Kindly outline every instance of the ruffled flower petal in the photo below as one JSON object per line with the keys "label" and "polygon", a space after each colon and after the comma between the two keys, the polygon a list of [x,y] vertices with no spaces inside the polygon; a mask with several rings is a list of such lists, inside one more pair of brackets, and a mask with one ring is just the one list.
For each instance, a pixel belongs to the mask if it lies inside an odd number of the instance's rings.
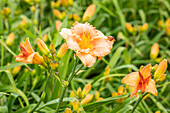
{"label": "ruffled flower petal", "polygon": [[70,29],[64,28],[62,29],[61,30],[60,35],[65,39],[67,40],[67,38],[73,35]]}
{"label": "ruffled flower petal", "polygon": [[149,64],[143,68],[141,72],[141,74],[142,74],[144,79],[145,79],[151,75],[151,64]]}
{"label": "ruffled flower petal", "polygon": [[122,79],[122,83],[124,83],[131,86],[136,87],[137,87],[139,82],[140,78],[138,74],[138,72],[133,72],[129,74]]}
{"label": "ruffled flower petal", "polygon": [[93,66],[96,61],[96,57],[86,53],[82,53],[78,52],[76,55],[79,57],[82,62],[83,62],[84,66],[89,67]]}

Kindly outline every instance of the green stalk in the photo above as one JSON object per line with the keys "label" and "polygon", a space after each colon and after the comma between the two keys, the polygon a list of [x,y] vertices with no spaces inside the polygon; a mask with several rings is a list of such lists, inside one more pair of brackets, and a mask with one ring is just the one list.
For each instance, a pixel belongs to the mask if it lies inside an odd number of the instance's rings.
{"label": "green stalk", "polygon": [[142,96],[142,97],[139,98],[138,101],[137,100],[131,112],[132,113],[133,113],[138,105],[141,101],[148,93],[144,93]]}
{"label": "green stalk", "polygon": [[[78,68],[79,69],[75,71],[75,70],[77,63],[77,59],[74,65],[72,73],[69,77],[67,81],[69,84],[79,70],[83,67],[83,64]],[[65,92],[68,86],[65,87],[64,88],[63,86],[62,91],[60,95],[59,102],[57,105],[56,112],[54,113],[58,113],[59,111],[60,106],[62,102]]]}
{"label": "green stalk", "polygon": [[[4,56],[4,48],[2,44],[1,46],[1,66],[3,66]],[[3,37],[1,37],[1,40],[3,40]]]}
{"label": "green stalk", "polygon": [[30,113],[33,113],[40,104],[44,98],[45,98],[47,85],[49,80],[49,76],[50,76],[48,72],[47,73],[47,78],[44,90],[42,94],[40,99],[36,105],[37,106],[34,106],[32,110],[31,109]]}

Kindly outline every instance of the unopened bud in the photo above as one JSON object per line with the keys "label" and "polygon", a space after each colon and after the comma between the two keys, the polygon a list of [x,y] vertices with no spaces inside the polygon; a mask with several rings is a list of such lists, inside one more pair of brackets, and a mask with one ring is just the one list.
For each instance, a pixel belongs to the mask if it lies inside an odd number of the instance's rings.
{"label": "unopened bud", "polygon": [[61,2],[62,1],[56,1],[55,6],[57,8],[60,6]]}
{"label": "unopened bud", "polygon": [[100,97],[95,101],[99,101],[104,100],[102,99],[104,98]]}
{"label": "unopened bud", "polygon": [[73,14],[69,14],[69,17],[67,18],[72,19],[73,18]]}
{"label": "unopened bud", "polygon": [[155,72],[154,75],[155,80],[156,79],[160,77],[160,76],[164,74],[167,68],[167,60],[166,59],[162,60],[159,64],[158,67]]}
{"label": "unopened bud", "polygon": [[17,66],[19,67],[14,67],[12,71],[13,76],[14,75],[18,74],[21,69],[21,66]]}
{"label": "unopened bud", "polygon": [[95,94],[95,99],[97,100],[100,96],[100,95],[99,91],[96,91]]}
{"label": "unopened bud", "polygon": [[164,24],[162,20],[159,20],[157,24],[158,24],[159,27],[163,27],[163,23]]}
{"label": "unopened bud", "polygon": [[166,74],[162,74],[157,80],[156,78],[156,81],[161,82],[165,80],[166,78]]}
{"label": "unopened bud", "polygon": [[73,19],[76,21],[80,21],[80,17],[76,14],[73,14]]}
{"label": "unopened bud", "polygon": [[119,86],[118,91],[119,94],[123,94],[124,90],[124,87],[123,86]]}
{"label": "unopened bud", "polygon": [[51,62],[50,65],[51,69],[55,71],[56,71],[59,66],[59,65],[58,61],[57,63]]}
{"label": "unopened bud", "polygon": [[36,9],[35,6],[32,6],[31,5],[30,10],[34,13]]}
{"label": "unopened bud", "polygon": [[43,41],[46,42],[48,41],[48,36],[49,35],[45,34],[43,36]]}
{"label": "unopened bud", "polygon": [[53,1],[50,2],[51,8],[55,8],[55,2]]}
{"label": "unopened bud", "polygon": [[37,25],[38,23],[36,19],[34,19],[33,22],[34,25]]}
{"label": "unopened bud", "polygon": [[79,97],[81,97],[82,93],[82,91],[80,87],[77,89],[76,95]]}
{"label": "unopened bud", "polygon": [[63,12],[61,13],[62,15],[63,20],[66,16],[66,12]]}
{"label": "unopened bud", "polygon": [[162,113],[160,111],[156,111],[155,113]]}
{"label": "unopened bud", "polygon": [[41,39],[37,38],[36,42],[37,40],[37,44],[42,53],[46,55],[46,56],[49,55],[50,52],[47,46],[46,45]]}
{"label": "unopened bud", "polygon": [[170,18],[166,20],[165,24],[165,28],[170,27]]}
{"label": "unopened bud", "polygon": [[68,6],[68,0],[61,0],[61,4],[64,6]]}
{"label": "unopened bud", "polygon": [[143,24],[142,29],[144,33],[148,28],[148,23],[144,23],[146,24]]}
{"label": "unopened bud", "polygon": [[72,113],[71,109],[70,108],[66,108],[64,111],[64,113]]}
{"label": "unopened bud", "polygon": [[10,33],[7,38],[6,43],[9,47],[10,46],[12,45],[14,41],[15,35],[14,33]]}
{"label": "unopened bud", "polygon": [[74,91],[71,91],[70,96],[71,97],[75,97],[76,95],[75,96]]}
{"label": "unopened bud", "polygon": [[89,82],[88,85],[87,83],[83,89],[82,94],[82,95],[86,95],[90,92],[91,88],[91,84]]}
{"label": "unopened bud", "polygon": [[154,43],[151,48],[150,54],[150,58],[153,59],[157,58],[157,57],[159,53],[159,47],[158,43]]}
{"label": "unopened bud", "polygon": [[73,0],[68,0],[68,3],[71,7],[73,4]]}
{"label": "unopened bud", "polygon": [[59,31],[61,27],[62,23],[61,21],[57,20],[56,23],[56,27],[57,31]]}
{"label": "unopened bud", "polygon": [[127,30],[131,33],[133,32],[133,28],[131,24],[130,23],[126,23],[125,25]]}
{"label": "unopened bud", "polygon": [[165,28],[166,34],[168,36],[170,36],[170,26]]}
{"label": "unopened bud", "polygon": [[8,18],[10,16],[11,12],[10,8],[6,7],[4,7],[1,12],[1,13],[3,17],[4,18]]}
{"label": "unopened bud", "polygon": [[54,53],[55,55],[56,51],[55,47],[53,43],[51,43],[50,46],[50,50],[53,55]]}
{"label": "unopened bud", "polygon": [[77,100],[76,99],[73,103],[73,111],[77,111],[79,107],[79,101]]}
{"label": "unopened bud", "polygon": [[91,4],[90,7],[89,5],[85,12],[83,16],[83,21],[82,19],[83,22],[87,21],[93,16],[95,12],[96,6],[95,4]]}
{"label": "unopened bud", "polygon": [[62,57],[66,54],[68,47],[67,43],[63,43],[59,49],[59,51],[57,53],[57,58],[62,59],[60,58],[64,58]]}
{"label": "unopened bud", "polygon": [[63,19],[63,18],[62,14],[59,10],[55,9],[54,8],[53,13],[57,18],[62,19]]}
{"label": "unopened bud", "polygon": [[82,105],[89,103],[93,98],[93,95],[92,94],[88,94],[81,102],[81,106]]}
{"label": "unopened bud", "polygon": [[114,97],[118,96],[118,93],[116,92],[112,92],[112,97]]}

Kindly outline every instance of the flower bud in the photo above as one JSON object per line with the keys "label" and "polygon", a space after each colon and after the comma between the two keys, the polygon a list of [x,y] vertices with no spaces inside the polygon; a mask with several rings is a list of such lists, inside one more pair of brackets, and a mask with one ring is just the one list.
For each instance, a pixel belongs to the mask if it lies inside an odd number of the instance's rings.
{"label": "flower bud", "polygon": [[14,41],[15,35],[14,33],[10,33],[7,38],[6,43],[9,47],[10,46],[12,45]]}
{"label": "flower bud", "polygon": [[170,36],[170,26],[165,28],[166,34],[168,36]]}
{"label": "flower bud", "polygon": [[69,17],[67,18],[72,19],[73,18],[73,14],[69,14]]}
{"label": "flower bud", "polygon": [[50,61],[50,60],[47,56],[43,55],[43,60],[44,58],[45,63],[49,63]]}
{"label": "flower bud", "polygon": [[43,36],[43,41],[46,42],[48,41],[48,36],[49,35],[45,34]]}
{"label": "flower bud", "polygon": [[50,50],[51,54],[55,54],[56,52],[56,51],[55,47],[53,43],[51,43],[50,46]]}
{"label": "flower bud", "polygon": [[13,76],[14,75],[18,74],[21,69],[21,66],[17,66],[19,67],[14,67],[12,71]]}
{"label": "flower bud", "polygon": [[71,109],[70,108],[66,108],[64,111],[64,113],[72,113]]}
{"label": "flower bud", "polygon": [[82,91],[80,87],[77,89],[76,95],[79,97],[81,97],[82,93]]}
{"label": "flower bud", "polygon": [[[104,74],[103,72],[104,76],[106,76],[110,74],[110,69],[108,65],[105,69]],[[112,81],[114,79],[112,77],[108,77],[103,80],[107,81]]]}
{"label": "flower bud", "polygon": [[61,4],[64,6],[68,6],[68,0],[61,0]]}
{"label": "flower bud", "polygon": [[31,5],[30,10],[34,13],[36,9],[35,6],[32,6]]}
{"label": "flower bud", "polygon": [[59,66],[59,63],[50,62],[50,66],[52,70],[56,71]]}
{"label": "flower bud", "polygon": [[118,96],[118,93],[116,92],[112,92],[112,97],[114,97]]}
{"label": "flower bud", "polygon": [[170,27],[170,18],[166,20],[165,24],[165,28]]}
{"label": "flower bud", "polygon": [[59,10],[55,9],[54,8],[53,13],[57,18],[62,19],[63,19],[63,18],[62,14]]}
{"label": "flower bud", "polygon": [[164,24],[162,20],[159,20],[157,24],[158,24],[159,27],[163,27],[164,25],[162,24]]}
{"label": "flower bud", "polygon": [[62,59],[60,58],[64,58],[62,57],[66,54],[68,47],[67,43],[63,43],[60,48],[58,52],[57,53],[57,58]]}
{"label": "flower bud", "polygon": [[154,70],[156,70],[158,68],[158,64],[156,64],[151,68]]}
{"label": "flower bud", "polygon": [[34,76],[36,72],[35,68],[34,70],[33,68],[31,75]]}
{"label": "flower bud", "polygon": [[71,7],[73,4],[73,0],[68,0],[68,3]]}
{"label": "flower bud", "polygon": [[21,26],[25,26],[27,23],[26,19],[22,19],[21,24]]}
{"label": "flower bud", "polygon": [[124,87],[123,86],[119,86],[118,91],[119,94],[123,94],[124,90]]}
{"label": "flower bud", "polygon": [[56,1],[55,6],[56,8],[60,7],[61,1]]}
{"label": "flower bud", "polygon": [[70,96],[71,97],[75,97],[76,95],[75,96],[74,91],[71,91]]}
{"label": "flower bud", "polygon": [[34,19],[33,22],[34,25],[37,25],[38,23],[36,19]]}
{"label": "flower bud", "polygon": [[81,102],[81,105],[84,105],[88,103],[93,99],[93,95],[92,94],[88,94]]}
{"label": "flower bud", "polygon": [[4,7],[1,12],[1,13],[3,17],[4,18],[8,18],[10,16],[11,12],[10,8],[6,7]]}
{"label": "flower bud", "polygon": [[46,45],[41,39],[37,38],[36,42],[37,40],[37,44],[42,53],[46,55],[46,56],[49,55],[50,52],[47,46]]}
{"label": "flower bud", "polygon": [[61,21],[57,20],[56,23],[56,27],[57,31],[59,31],[61,27],[62,23]]}
{"label": "flower bud", "polygon": [[166,74],[162,74],[158,79],[156,79],[157,82],[161,82],[165,80],[166,78]]}
{"label": "flower bud", "polygon": [[97,100],[100,96],[100,95],[99,91],[96,91],[95,94],[95,99]]}
{"label": "flower bud", "polygon": [[156,111],[155,113],[162,113],[160,111]]}
{"label": "flower bud", "polygon": [[76,99],[73,103],[73,111],[77,111],[79,108],[79,101],[77,100]]}
{"label": "flower bud", "polygon": [[76,14],[73,14],[73,19],[76,21],[80,21],[80,17]]}
{"label": "flower bud", "polygon": [[88,94],[90,92],[91,88],[91,84],[89,82],[88,85],[87,83],[83,89],[82,94],[83,96]]}
{"label": "flower bud", "polygon": [[62,18],[63,20],[66,16],[66,12],[64,12],[60,13],[62,14]]}
{"label": "flower bud", "polygon": [[50,2],[51,8],[55,8],[55,2],[53,1]]}
{"label": "flower bud", "polygon": [[82,19],[83,22],[87,21],[93,16],[95,12],[96,6],[95,4],[91,4],[90,7],[89,5],[85,12],[83,16],[83,21]]}
{"label": "flower bud", "polygon": [[167,60],[166,59],[162,60],[159,64],[158,67],[155,72],[154,75],[155,80],[156,79],[160,77],[160,76],[164,74],[167,68]]}
{"label": "flower bud", "polygon": [[157,58],[157,57],[159,53],[159,47],[158,43],[154,43],[151,48],[150,54],[150,58],[153,59]]}
{"label": "flower bud", "polygon": [[127,30],[131,33],[133,32],[133,28],[131,24],[130,23],[126,23],[125,25]]}
{"label": "flower bud", "polygon": [[104,100],[102,99],[104,98],[100,97],[95,101],[99,101]]}
{"label": "flower bud", "polygon": [[144,32],[148,29],[148,23],[144,23],[146,24],[143,24],[142,29],[143,33]]}

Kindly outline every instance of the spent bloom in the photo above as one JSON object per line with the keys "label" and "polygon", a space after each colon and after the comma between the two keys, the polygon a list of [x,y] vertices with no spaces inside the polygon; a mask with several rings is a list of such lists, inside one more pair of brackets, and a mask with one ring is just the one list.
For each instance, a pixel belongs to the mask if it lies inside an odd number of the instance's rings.
{"label": "spent bloom", "polygon": [[130,97],[130,98],[137,94],[138,90],[141,90],[143,92],[147,92],[151,93],[156,96],[157,96],[157,91],[156,87],[155,82],[152,78],[151,80],[151,64],[148,64],[148,65],[142,68],[140,68],[138,72],[133,72],[129,74],[122,79],[122,83],[124,83],[133,87],[134,87],[134,89]]}
{"label": "spent bloom", "polygon": [[100,57],[104,56],[110,53],[110,51],[115,40],[114,39],[112,36],[108,36],[108,37],[104,35],[101,31],[95,29],[93,26],[86,22],[85,24],[80,23],[76,22],[72,25],[75,26],[70,29],[64,28],[63,28],[60,33],[63,38],[65,39],[67,44],[68,44],[68,48],[73,50],[75,51],[77,56],[78,56],[85,66],[90,67],[96,62],[96,58],[97,56]]}
{"label": "spent bloom", "polygon": [[18,61],[24,63],[31,63],[45,66],[43,58],[40,56],[38,52],[34,52],[34,50],[33,50],[29,41],[29,38],[26,38],[25,42],[23,45],[20,41],[20,54],[17,56],[15,56],[17,62]]}

